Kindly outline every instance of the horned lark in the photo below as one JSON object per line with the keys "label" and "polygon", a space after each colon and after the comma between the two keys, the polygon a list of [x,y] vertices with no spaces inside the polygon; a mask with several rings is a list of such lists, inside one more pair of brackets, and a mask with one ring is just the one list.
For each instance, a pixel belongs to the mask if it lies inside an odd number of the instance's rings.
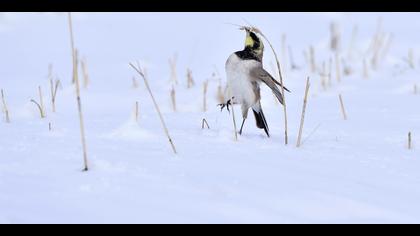
{"label": "horned lark", "polygon": [[[269,130],[261,105],[260,98],[261,100],[260,87],[261,82],[267,85],[272,91],[280,103],[283,104],[283,97],[277,85],[281,86],[263,67],[263,62],[262,64],[264,47],[262,40],[255,33],[248,29],[245,29],[246,32],[245,47],[242,51],[238,51],[232,54],[228,59],[225,66],[227,77],[227,83],[226,98],[230,98],[224,104],[220,104],[222,111],[225,106],[229,110],[229,106],[233,104],[241,104],[243,121],[239,133],[241,135],[246,120],[248,117],[249,108],[252,108],[256,121],[257,127],[264,130],[268,137],[270,137]],[[287,91],[290,92],[287,88],[283,88]]]}

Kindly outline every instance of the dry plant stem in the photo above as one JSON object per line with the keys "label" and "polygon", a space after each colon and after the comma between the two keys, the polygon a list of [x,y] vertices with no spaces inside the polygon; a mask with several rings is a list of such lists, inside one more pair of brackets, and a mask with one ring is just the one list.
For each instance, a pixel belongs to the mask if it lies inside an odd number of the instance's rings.
{"label": "dry plant stem", "polygon": [[5,97],[3,89],[1,89],[1,94],[3,106],[3,108],[5,115],[6,123],[10,123],[9,111],[6,104]]}
{"label": "dry plant stem", "polygon": [[310,60],[311,68],[311,72],[314,73],[316,72],[316,63],[315,54],[315,50],[313,46],[310,46]]}
{"label": "dry plant stem", "polygon": [[56,104],[55,104],[57,92],[60,84],[60,82],[58,79],[55,83],[55,85],[54,86],[54,82],[51,78],[50,81],[51,98],[52,110],[55,114],[56,110]]}
{"label": "dry plant stem", "polygon": [[86,89],[88,86],[90,81],[89,80],[89,75],[87,69],[86,59],[83,59],[81,62],[82,71],[83,75],[83,87]]}
{"label": "dry plant stem", "polygon": [[207,126],[207,129],[210,129],[209,125],[206,119],[204,118],[203,117],[202,124],[202,129],[206,128],[204,127]]}
{"label": "dry plant stem", "polygon": [[171,68],[171,79],[174,84],[178,84],[177,76],[176,71],[177,55],[175,55],[173,59],[169,59],[169,63]]}
{"label": "dry plant stem", "polygon": [[341,93],[340,95],[339,93],[339,98],[341,110],[343,117],[344,120],[347,120],[347,115],[345,110],[344,103],[342,97]]}
{"label": "dry plant stem", "polygon": [[50,121],[49,124],[49,131],[52,131],[52,125]]}
{"label": "dry plant stem", "polygon": [[[73,32],[72,17],[70,11],[68,14],[68,19],[70,35],[71,48],[72,54],[72,62],[76,61],[75,60],[75,54],[74,41]],[[73,75],[72,82],[73,83],[75,83],[74,78],[74,76]],[[75,74],[75,69],[73,66],[73,74]]]}
{"label": "dry plant stem", "polygon": [[324,90],[325,92],[327,89],[327,79],[326,64],[324,61],[322,65],[321,79],[321,83],[322,87]]}
{"label": "dry plant stem", "polygon": [[176,99],[176,91],[174,87],[173,86],[170,93],[171,97],[172,107],[174,112],[178,111],[177,110]]}
{"label": "dry plant stem", "polygon": [[341,73],[340,64],[339,55],[337,51],[335,54],[336,70],[336,78],[338,82],[341,82]]}
{"label": "dry plant stem", "polygon": [[177,154],[177,152],[174,144],[171,137],[170,136],[168,129],[165,123],[162,115],[159,108],[158,104],[155,99],[152,92],[148,82],[147,77],[142,71],[140,67],[138,68],[137,68],[132,64],[130,62],[130,66],[144,79],[145,85],[149,93],[154,104],[156,110],[159,116],[162,126],[171,146],[174,153],[175,154]]}
{"label": "dry plant stem", "polygon": [[41,108],[43,116],[44,117],[46,116],[45,111],[45,109],[43,99],[42,90],[40,85],[38,88],[39,92],[40,104],[39,104]]}
{"label": "dry plant stem", "polygon": [[80,85],[78,75],[78,56],[77,49],[74,53],[75,57],[75,59],[73,62],[73,70],[74,72],[73,77],[75,82],[76,90],[77,101],[79,117],[80,127],[82,145],[83,149],[83,153],[84,167],[83,171],[87,171],[89,170],[88,166],[87,147],[85,133],[84,122],[82,106],[81,98],[80,93]]}
{"label": "dry plant stem", "polygon": [[301,142],[302,134],[304,123],[305,113],[306,111],[307,101],[309,90],[310,85],[309,81],[309,77],[308,76],[306,83],[306,87],[305,92],[303,105],[301,119],[299,131],[298,138],[297,142],[296,147],[300,147],[301,146]]}
{"label": "dry plant stem", "polygon": [[412,134],[410,131],[408,134],[408,149],[412,149]]}
{"label": "dry plant stem", "polygon": [[45,116],[41,107],[39,103],[32,99],[30,101],[36,105],[39,110],[40,114],[40,116],[42,119],[46,117]]}
{"label": "dry plant stem", "polygon": [[203,84],[203,111],[206,112],[207,110],[207,96],[208,84],[208,80],[206,80]]}
{"label": "dry plant stem", "polygon": [[187,88],[190,88],[194,86],[195,84],[194,79],[193,81],[192,71],[189,69],[187,69]]}
{"label": "dry plant stem", "polygon": [[329,60],[328,75],[328,86],[331,87],[332,87],[332,63],[333,61],[331,57]]}
{"label": "dry plant stem", "polygon": [[135,108],[135,121],[138,122],[139,114],[139,103],[140,102],[136,101]]}
{"label": "dry plant stem", "polygon": [[414,87],[414,94],[417,94],[418,92],[417,84],[415,84]]}
{"label": "dry plant stem", "polygon": [[287,108],[286,103],[284,86],[282,72],[281,73],[281,68],[277,54],[274,49],[272,45],[265,35],[258,29],[257,30],[254,26],[252,29],[252,30],[260,34],[268,43],[275,57],[281,86],[281,90],[283,98],[283,108],[284,112],[285,134],[285,145],[289,144],[288,143],[288,127],[287,112]]}

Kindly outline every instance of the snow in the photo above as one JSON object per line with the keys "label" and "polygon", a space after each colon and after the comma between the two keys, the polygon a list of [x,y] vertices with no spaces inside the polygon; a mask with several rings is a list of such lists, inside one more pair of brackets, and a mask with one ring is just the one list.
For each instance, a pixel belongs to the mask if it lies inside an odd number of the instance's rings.
{"label": "snow", "polygon": [[[75,91],[71,84],[71,54],[66,15],[61,13],[0,13],[0,24],[0,87],[4,89],[12,123],[4,123],[4,114],[0,112],[0,223],[420,223],[420,168],[419,151],[420,115],[418,107],[420,99],[419,67],[420,15],[416,13],[104,13],[73,13],[75,44],[87,61],[91,85],[82,91],[90,170],[82,173],[83,163]],[[287,95],[290,145],[284,146],[284,126],[282,108],[267,88],[263,89],[262,104],[272,136],[268,139],[263,131],[256,128],[252,117],[246,122],[243,135],[235,143],[231,116],[217,107],[216,93],[219,79],[212,77],[216,67],[225,83],[224,63],[231,53],[243,47],[244,33],[228,23],[244,24],[243,18],[259,27],[267,36],[281,55],[281,34],[287,33],[287,44],[292,46],[295,62],[303,69],[292,71],[288,66],[284,71],[286,86],[293,92]],[[333,75],[332,87],[324,91],[318,74],[311,73],[302,52],[314,45],[318,66],[329,60],[329,23],[336,21],[342,34],[341,48],[347,63],[355,72],[349,76],[342,75],[340,84]],[[369,79],[363,79],[363,57],[377,29],[378,19],[382,20],[381,31],[395,35],[385,61],[380,61],[377,71],[369,69]],[[138,76],[139,88],[131,88],[131,80],[136,74],[127,64],[137,60],[147,68],[150,83],[179,154],[173,154],[143,81]],[[52,114],[49,95],[48,66],[51,62],[64,87],[57,95],[57,112]],[[301,148],[295,147],[301,114],[306,76],[312,78]],[[170,92],[172,86],[168,59],[178,54],[177,73],[179,84],[175,85],[177,97],[177,112],[172,111]],[[40,119],[38,110],[29,99],[38,99],[38,85],[43,87],[47,118]],[[209,78],[208,111],[202,112],[202,85]],[[196,85],[193,89],[186,89],[186,68],[192,69]],[[356,24],[358,29],[351,61],[348,55],[352,29]],[[273,56],[266,42],[265,68],[272,73]],[[405,61],[410,48],[414,50],[415,68],[411,69]],[[342,94],[348,118],[343,121],[337,94]],[[413,150],[407,150],[407,132],[413,132]],[[137,100],[140,105],[138,123],[134,118],[134,105]],[[209,122],[210,129],[200,129],[203,117]],[[236,122],[240,124],[240,107],[235,107]],[[419,87],[418,95],[414,94],[414,83]]]}

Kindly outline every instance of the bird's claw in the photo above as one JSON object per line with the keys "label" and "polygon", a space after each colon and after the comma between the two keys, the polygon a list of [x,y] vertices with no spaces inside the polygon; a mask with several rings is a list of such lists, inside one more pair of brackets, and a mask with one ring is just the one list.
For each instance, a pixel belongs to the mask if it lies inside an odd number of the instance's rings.
{"label": "bird's claw", "polygon": [[229,106],[233,105],[231,104],[231,100],[229,100],[224,104],[219,104],[217,105],[221,107],[221,110],[222,112],[225,107],[226,107],[226,108],[230,114],[230,110]]}

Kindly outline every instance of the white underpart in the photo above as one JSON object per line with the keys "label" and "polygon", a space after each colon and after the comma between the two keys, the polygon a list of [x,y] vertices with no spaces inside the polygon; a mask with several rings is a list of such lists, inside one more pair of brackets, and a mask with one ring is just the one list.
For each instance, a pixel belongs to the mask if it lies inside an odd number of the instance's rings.
{"label": "white underpart", "polygon": [[233,103],[238,104],[246,104],[250,106],[254,105],[257,101],[254,93],[253,86],[249,78],[250,70],[258,66],[258,62],[251,60],[241,60],[234,52],[228,59],[226,63],[227,85],[227,95],[226,97],[228,101],[234,96]]}

